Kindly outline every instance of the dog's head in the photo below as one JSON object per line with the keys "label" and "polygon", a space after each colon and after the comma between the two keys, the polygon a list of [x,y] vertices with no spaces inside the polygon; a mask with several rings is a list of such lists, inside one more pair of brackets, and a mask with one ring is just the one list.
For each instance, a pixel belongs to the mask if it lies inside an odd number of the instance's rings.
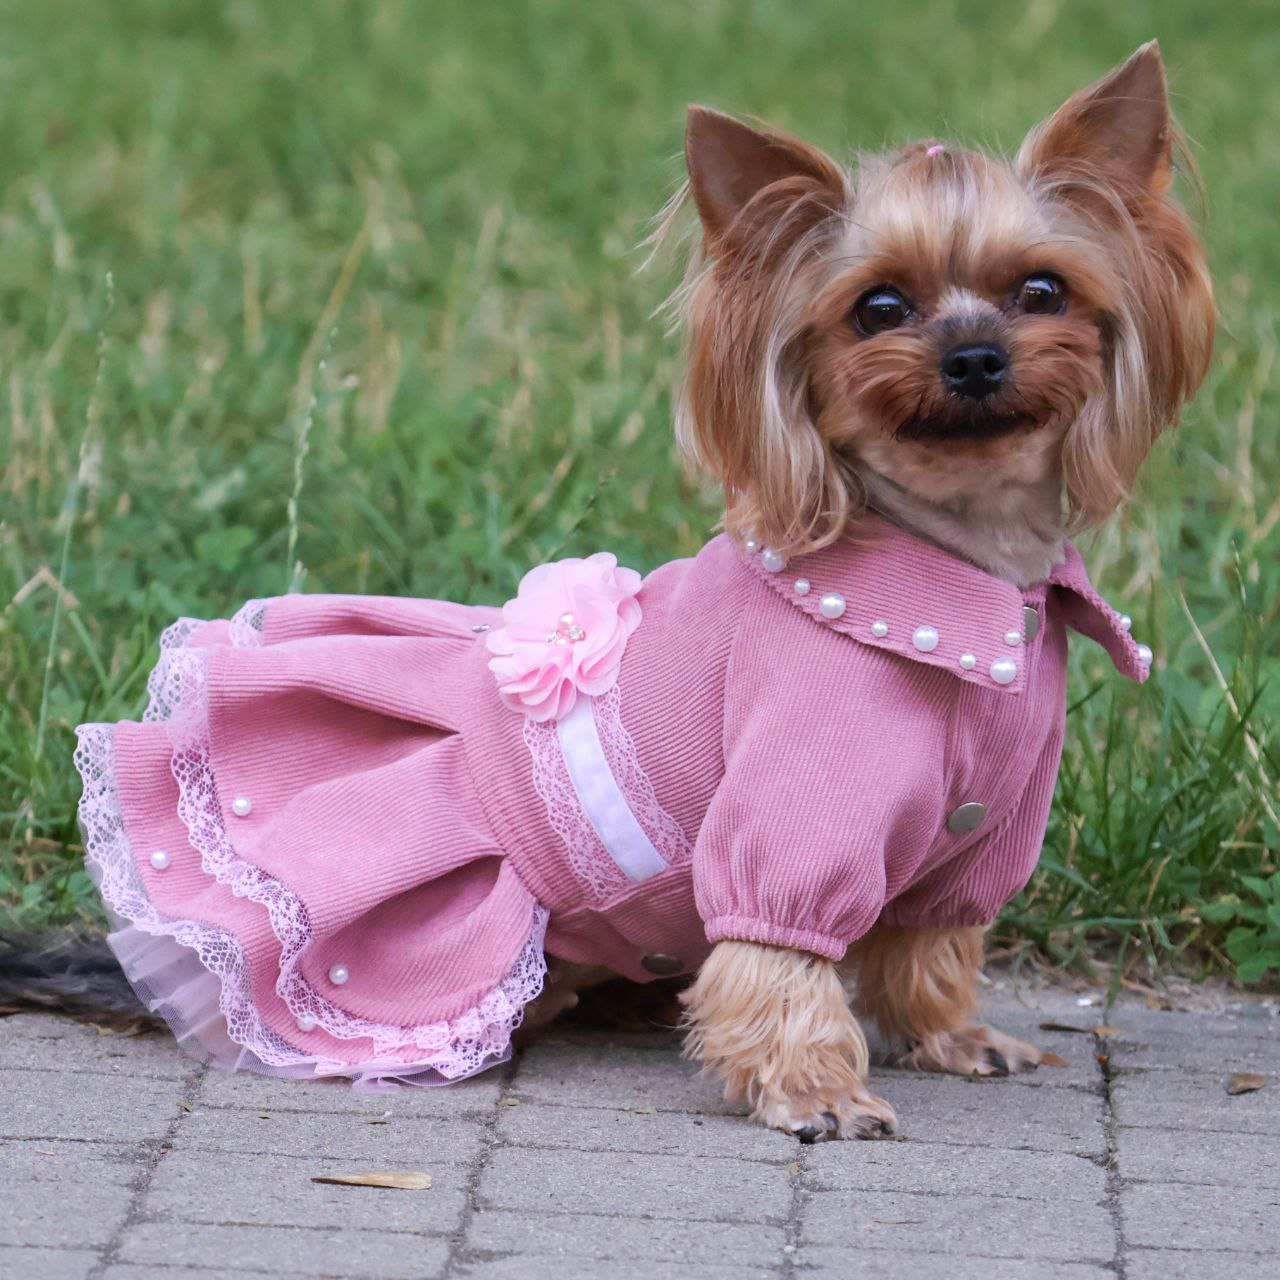
{"label": "dog's head", "polygon": [[678,298],[688,330],[689,366],[677,427],[684,449],[725,486],[728,529],[792,553],[840,537],[863,507],[865,476],[871,471],[927,501],[973,500],[999,486],[1061,482],[1068,518],[1075,528],[1097,523],[1120,504],[1154,441],[1203,379],[1212,342],[1213,307],[1204,254],[1185,215],[1170,198],[1175,136],[1158,49],[1152,42],[1033,130],[1012,162],[936,141],[864,159],[851,171],[796,138],[752,128],[703,107],[690,108],[687,137],[688,187],[701,221],[701,247]]}

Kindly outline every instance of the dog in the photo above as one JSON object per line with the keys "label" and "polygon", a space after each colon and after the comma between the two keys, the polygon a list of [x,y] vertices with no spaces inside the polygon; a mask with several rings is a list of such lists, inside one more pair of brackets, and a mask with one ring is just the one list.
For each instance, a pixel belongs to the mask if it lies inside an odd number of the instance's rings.
{"label": "dog", "polygon": [[1035,869],[1064,740],[1067,628],[1099,642],[1126,676],[1145,680],[1153,656],[1092,587],[1068,535],[1104,520],[1126,499],[1144,458],[1206,374],[1215,318],[1204,252],[1170,191],[1178,142],[1154,41],[1034,129],[1012,162],[934,140],[844,166],[796,139],[696,106],[687,118],[687,179],[657,237],[669,239],[691,205],[701,234],[673,307],[687,334],[687,371],[675,425],[684,453],[725,492],[724,530],[696,556],[640,576],[604,553],[534,568],[502,609],[380,597],[295,595],[248,603],[229,621],[180,620],[164,635],[143,721],[79,728],[85,857],[117,926],[110,945],[149,1013],[167,1021],[188,1049],[223,1065],[294,1078],[344,1074],[364,1087],[449,1082],[503,1060],[517,1025],[534,1031],[604,978],[692,978],[683,995],[686,1046],[760,1122],[810,1140],[892,1134],[897,1116],[870,1088],[862,1017],[873,1019],[909,1067],[970,1075],[1033,1069],[1038,1051],[974,1021],[983,929]]}

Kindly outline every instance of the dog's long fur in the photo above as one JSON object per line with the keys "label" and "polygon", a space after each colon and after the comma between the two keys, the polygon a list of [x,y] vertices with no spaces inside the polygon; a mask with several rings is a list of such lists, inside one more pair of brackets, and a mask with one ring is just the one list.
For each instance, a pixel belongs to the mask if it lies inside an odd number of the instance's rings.
{"label": "dog's long fur", "polygon": [[[1043,580],[1062,557],[1064,536],[1103,521],[1124,501],[1149,450],[1205,375],[1213,337],[1213,302],[1205,258],[1189,220],[1170,196],[1178,138],[1154,41],[1031,132],[1012,162],[942,143],[923,143],[845,168],[806,143],[691,107],[686,147],[689,183],[669,207],[660,240],[692,202],[700,219],[701,239],[672,306],[687,335],[687,375],[677,415],[677,437],[691,462],[724,487],[726,530],[793,556],[857,534],[859,516],[869,507],[1021,588]],[[805,1139],[892,1131],[893,1111],[866,1090],[867,1047],[835,965],[816,957],[751,943],[720,942],[686,996],[689,1051],[723,1076],[729,1096],[746,1100],[757,1117]],[[914,1068],[999,1075],[1037,1066],[1037,1050],[975,1023],[981,930],[876,927],[853,947],[842,968],[864,1012]],[[955,394],[941,374],[944,355],[964,343],[999,344],[1010,374],[980,398]],[[866,328],[857,302],[889,287],[902,305],[888,328]],[[1055,309],[1040,309],[1025,289],[1046,276],[1066,290]]]}
{"label": "dog's long fur", "polygon": [[745,942],[719,942],[684,998],[687,1006],[687,1051],[723,1075],[727,1098],[748,1102],[755,1118],[770,1126],[789,1129],[809,1141],[831,1130],[868,1137],[894,1132],[897,1121],[891,1106],[867,1091],[868,1055],[866,1039],[851,1010],[839,974],[831,963],[804,952]]}
{"label": "dog's long fur", "polygon": [[878,925],[850,948],[844,967],[856,989],[858,1011],[873,1019],[891,1046],[901,1051],[900,1064],[918,1069],[981,1075],[1003,1074],[1030,1069],[1039,1064],[1040,1056],[1036,1048],[974,1023],[977,1012],[976,984],[983,957],[982,930],[978,928],[946,929]]}

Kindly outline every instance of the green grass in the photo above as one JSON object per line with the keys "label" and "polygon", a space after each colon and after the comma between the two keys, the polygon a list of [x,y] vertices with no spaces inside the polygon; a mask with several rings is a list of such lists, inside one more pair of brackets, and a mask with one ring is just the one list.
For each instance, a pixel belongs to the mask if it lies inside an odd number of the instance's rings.
{"label": "green grass", "polygon": [[136,714],[158,630],[177,614],[224,615],[246,597],[290,588],[505,599],[524,568],[549,556],[608,547],[637,569],[695,550],[712,530],[717,510],[678,473],[669,438],[675,345],[650,316],[671,278],[640,274],[634,247],[677,176],[684,104],[692,99],[759,114],[839,152],[937,133],[1011,148],[1034,121],[1151,35],[1159,35],[1204,175],[1223,326],[1214,374],[1179,434],[1159,447],[1134,506],[1086,548],[1096,579],[1158,652],[1158,678],[1138,691],[1084,641],[1074,647],[1068,747],[1041,873],[1005,916],[1001,931],[1062,959],[1102,951],[1146,962],[1263,974],[1280,935],[1276,798],[1280,565],[1276,209],[1280,207],[1280,28],[1269,0],[994,4],[989,0],[893,4],[542,0],[498,4],[159,0],[76,6],[13,0],[0,19],[0,514],[0,897],[24,925],[82,919],[96,910],[75,846],[72,725]]}

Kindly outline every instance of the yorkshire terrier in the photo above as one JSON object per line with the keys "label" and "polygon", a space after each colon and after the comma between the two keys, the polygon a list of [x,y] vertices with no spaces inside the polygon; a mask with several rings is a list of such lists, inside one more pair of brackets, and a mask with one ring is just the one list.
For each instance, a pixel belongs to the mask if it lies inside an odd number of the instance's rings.
{"label": "yorkshire terrier", "polygon": [[[688,341],[688,373],[678,417],[678,438],[689,456],[725,487],[727,531],[795,556],[855,535],[869,510],[1021,589],[1043,581],[1062,560],[1067,533],[1093,527],[1118,509],[1159,433],[1171,425],[1206,373],[1215,318],[1204,250],[1170,192],[1179,135],[1170,113],[1161,56],[1154,40],[1031,131],[1012,161],[935,140],[860,159],[851,169],[782,132],[755,129],[702,106],[689,111],[686,150],[689,179],[670,212],[692,199],[701,225],[701,244],[677,301]],[[912,1067],[964,1075],[1016,1073],[1039,1064],[1038,1050],[976,1023],[975,986],[983,955],[982,928],[903,927],[879,922],[838,961],[741,939],[718,942],[686,996],[689,1051],[724,1075],[729,1095],[746,1099],[763,1122],[809,1136],[877,1136],[896,1126],[890,1106],[867,1090],[867,1046],[845,988]]]}
{"label": "yorkshire terrier", "polygon": [[1214,314],[1203,250],[1170,193],[1177,137],[1154,42],[1035,128],[1011,163],[937,140],[843,166],[799,140],[696,106],[688,114],[688,183],[669,211],[668,230],[691,201],[701,241],[675,305],[687,331],[688,365],[676,426],[682,449],[725,493],[724,535],[643,579],[605,554],[536,567],[503,610],[432,601],[309,594],[248,603],[229,622],[183,619],[165,632],[143,723],[80,726],[81,818],[89,864],[120,927],[110,941],[134,987],[194,1051],[229,1066],[296,1078],[343,1074],[371,1087],[456,1079],[503,1059],[516,1024],[542,1025],[600,979],[696,976],[683,995],[688,1047],[760,1120],[806,1139],[892,1133],[895,1113],[868,1089],[867,1015],[913,1068],[990,1076],[1036,1067],[1038,1050],[975,1022],[983,928],[1028,879],[1039,855],[1064,736],[1067,627],[1098,641],[1127,676],[1145,679],[1152,654],[1095,592],[1067,535],[1105,520],[1127,496],[1143,459],[1206,373]]}

